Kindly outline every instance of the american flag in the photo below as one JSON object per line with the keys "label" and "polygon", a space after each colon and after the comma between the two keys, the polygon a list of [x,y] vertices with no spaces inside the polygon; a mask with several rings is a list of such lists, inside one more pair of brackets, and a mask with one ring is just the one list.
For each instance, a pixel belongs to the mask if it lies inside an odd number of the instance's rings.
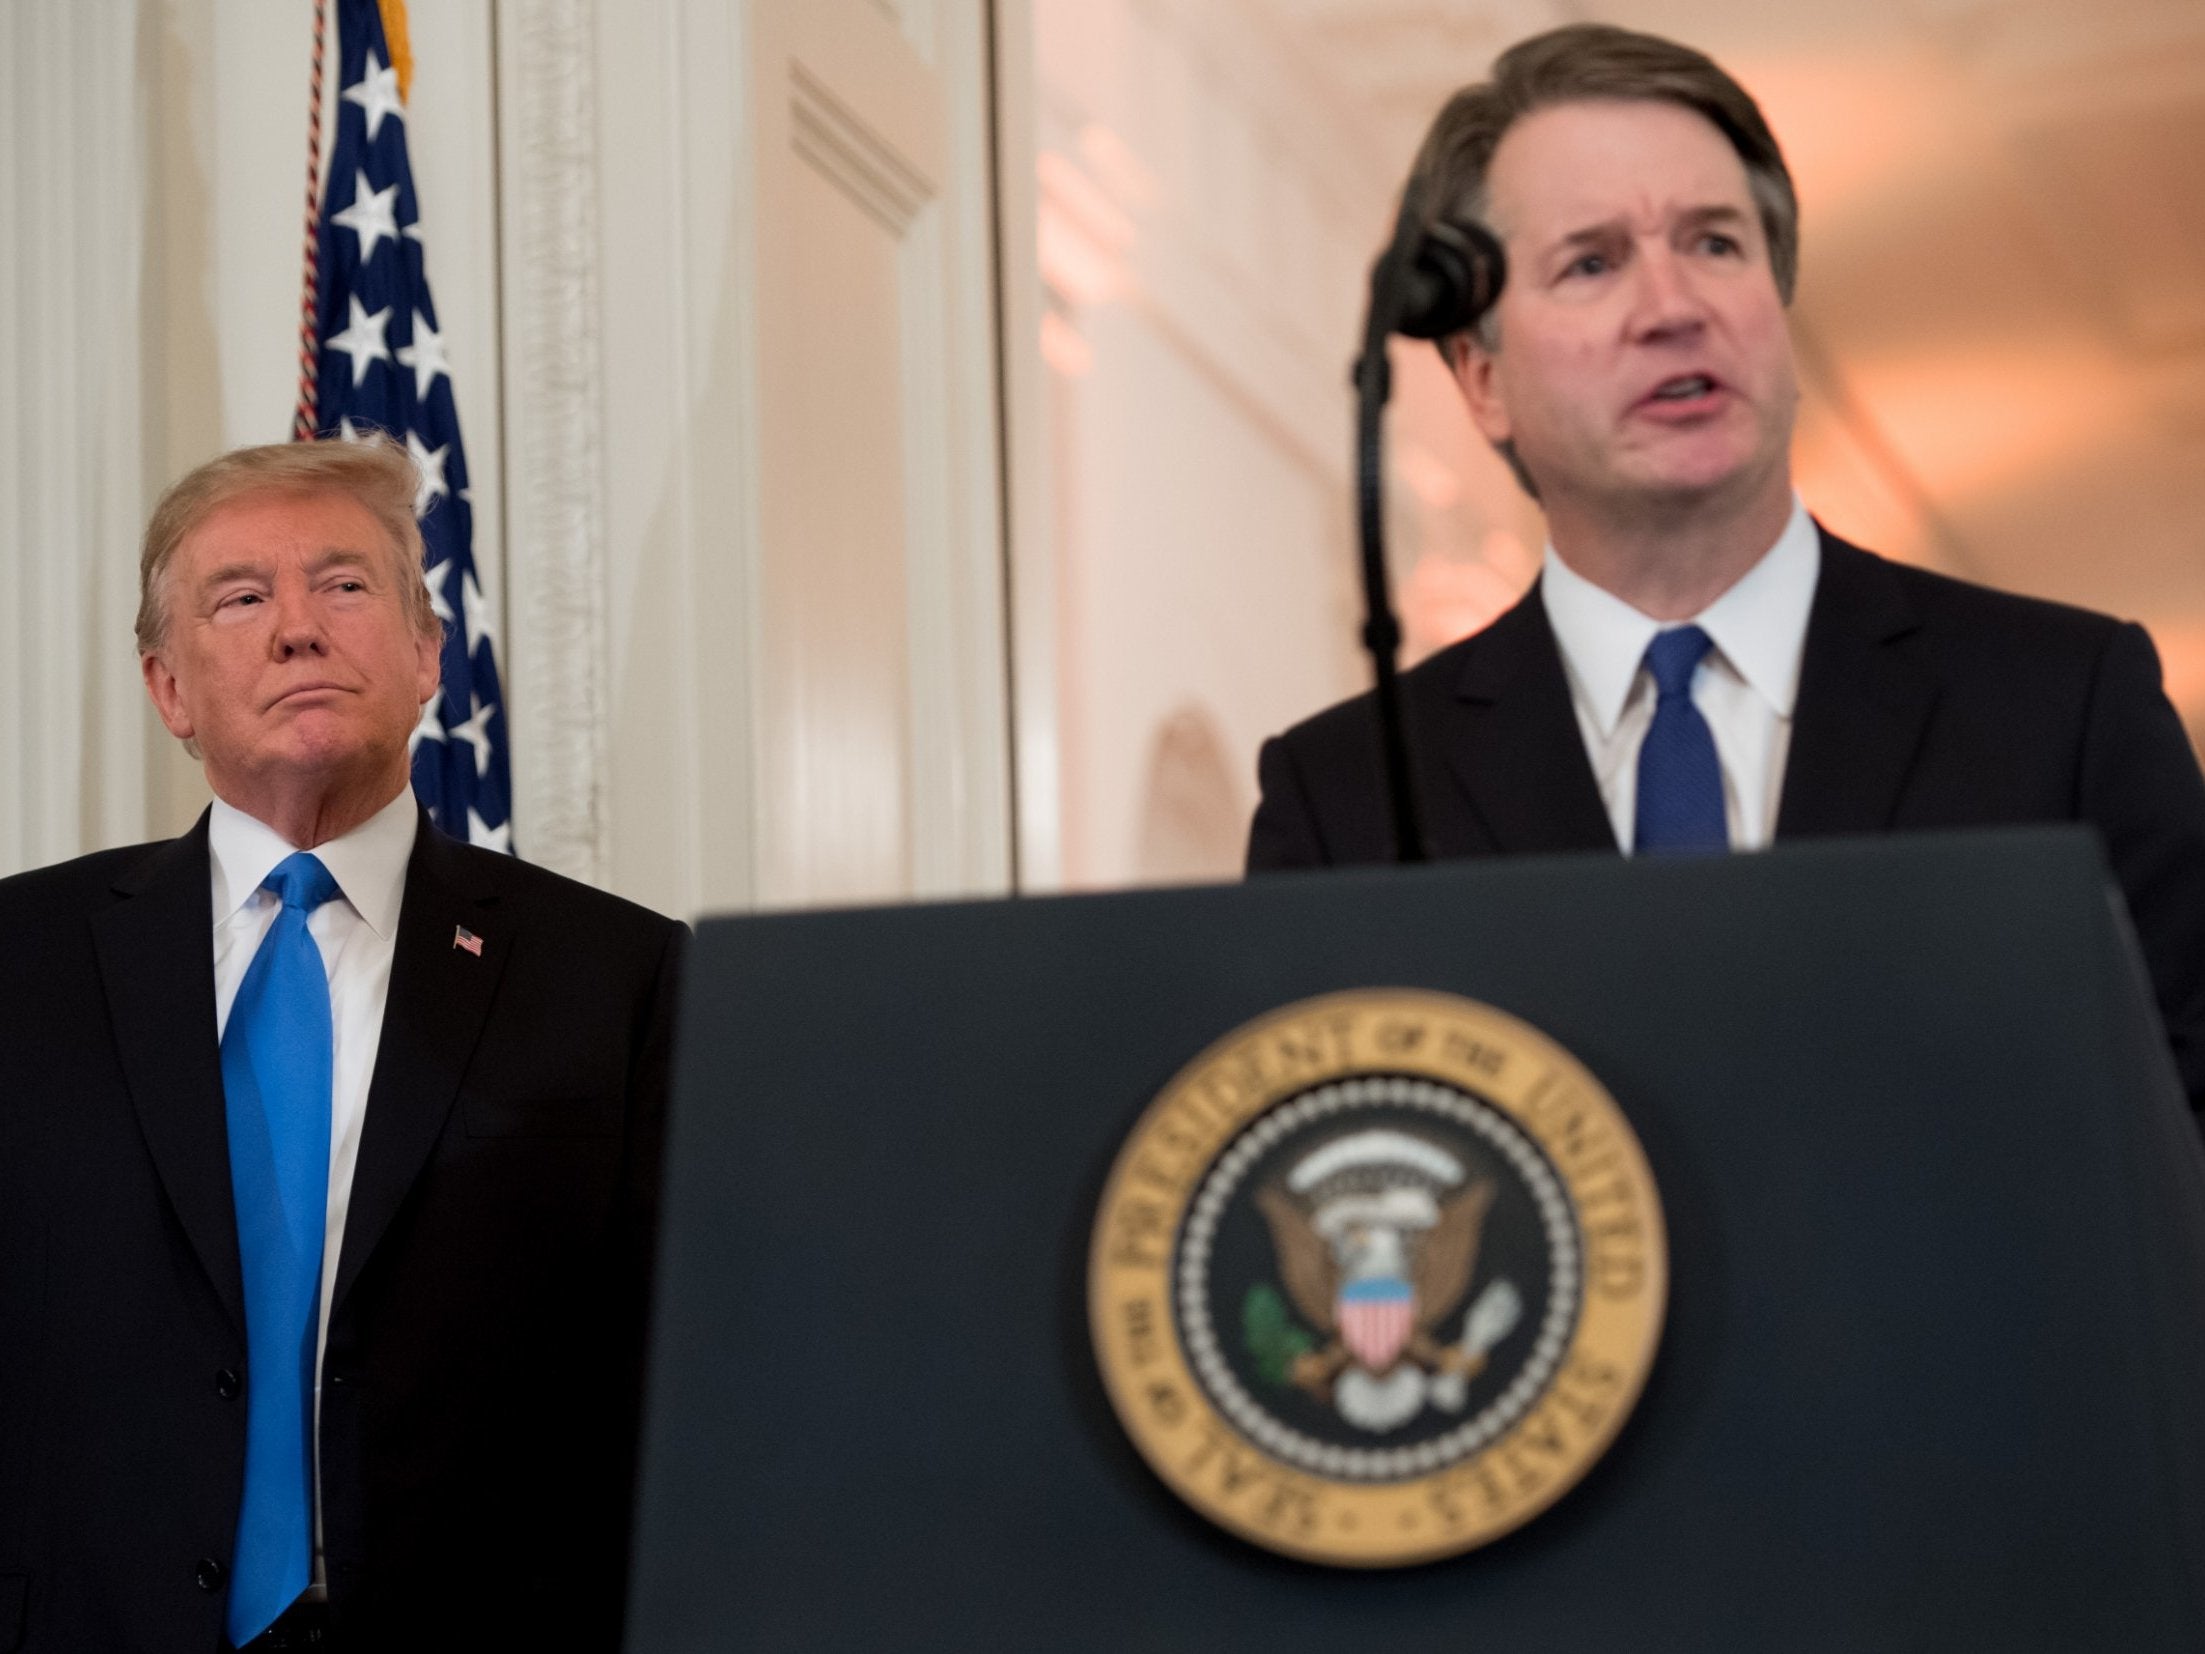
{"label": "american flag", "polygon": [[475,844],[511,853],[509,756],[492,618],[475,574],[468,476],[446,351],[429,287],[400,84],[377,0],[335,0],[338,44],[334,142],[319,211],[315,317],[319,351],[312,386],[301,386],[306,431],[352,439],[372,427],[402,438],[423,475],[415,506],[426,546],[426,578],[445,632],[439,689],[412,736],[412,781],[416,796],[440,827]]}

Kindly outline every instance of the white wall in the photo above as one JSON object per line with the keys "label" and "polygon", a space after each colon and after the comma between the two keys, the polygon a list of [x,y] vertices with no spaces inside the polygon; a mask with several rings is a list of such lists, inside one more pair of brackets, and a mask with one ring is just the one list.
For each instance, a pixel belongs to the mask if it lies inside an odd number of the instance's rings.
{"label": "white wall", "polygon": [[1029,882],[1087,887],[1236,873],[1254,793],[1253,756],[1261,737],[1361,687],[1348,474],[1351,408],[1346,381],[1367,265],[1393,187],[1351,113],[1338,107],[1258,12],[1216,0],[1039,0],[1034,13],[1040,199],[1039,258],[1050,305],[1042,336],[1052,368],[1049,426],[1053,545],[1024,544],[1018,578],[1054,594],[1045,613],[1022,608],[1018,645],[1020,748],[1056,796],[1024,800]]}

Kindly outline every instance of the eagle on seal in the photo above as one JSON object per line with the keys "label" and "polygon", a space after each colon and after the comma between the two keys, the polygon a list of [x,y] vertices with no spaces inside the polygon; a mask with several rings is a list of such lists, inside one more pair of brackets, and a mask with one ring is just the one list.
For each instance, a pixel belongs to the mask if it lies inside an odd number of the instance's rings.
{"label": "eagle on seal", "polygon": [[1288,1376],[1321,1403],[1331,1404],[1336,1381],[1352,1367],[1380,1380],[1406,1360],[1433,1376],[1474,1377],[1485,1356],[1442,1339],[1436,1330],[1460,1309],[1474,1278],[1483,1225],[1496,1193],[1491,1178],[1469,1179],[1458,1158],[1419,1136],[1378,1128],[1334,1140],[1307,1155],[1285,1178],[1258,1189],[1253,1198],[1270,1231],[1281,1280],[1294,1307],[1325,1341],[1294,1359]]}

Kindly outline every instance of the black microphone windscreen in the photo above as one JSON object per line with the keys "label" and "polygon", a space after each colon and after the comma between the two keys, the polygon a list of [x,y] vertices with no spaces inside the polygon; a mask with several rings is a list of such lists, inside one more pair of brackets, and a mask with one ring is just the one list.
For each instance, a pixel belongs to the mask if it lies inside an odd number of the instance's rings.
{"label": "black microphone windscreen", "polygon": [[1403,277],[1403,302],[1395,331],[1419,339],[1440,339],[1476,326],[1499,296],[1505,281],[1506,257],[1498,240],[1482,226],[1464,219],[1439,218],[1426,225]]}

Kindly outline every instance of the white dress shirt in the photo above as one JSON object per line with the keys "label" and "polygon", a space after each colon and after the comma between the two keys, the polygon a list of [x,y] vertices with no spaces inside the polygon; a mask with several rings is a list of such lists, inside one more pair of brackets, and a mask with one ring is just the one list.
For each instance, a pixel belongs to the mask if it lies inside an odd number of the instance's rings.
{"label": "white dress shirt", "polygon": [[[407,867],[417,831],[418,811],[409,786],[362,825],[313,849],[341,893],[315,910],[308,922],[328,975],[333,1032],[330,1158],[315,1367],[315,1421],[318,1430],[322,1359],[348,1204],[358,1157],[368,1092],[382,1028]],[[280,910],[279,900],[259,885],[295,849],[264,824],[218,799],[212,805],[209,834],[218,1041],[253,956]],[[317,1473],[314,1578],[321,1579],[319,1496]]]}
{"label": "white dress shirt", "polygon": [[1561,654],[1580,731],[1620,848],[1634,849],[1638,756],[1658,695],[1643,660],[1647,646],[1658,633],[1688,624],[1700,625],[1714,645],[1695,672],[1691,697],[1709,725],[1722,769],[1726,825],[1733,849],[1764,849],[1774,837],[1808,618],[1819,574],[1820,546],[1815,524],[1795,495],[1792,515],[1775,543],[1752,569],[1700,614],[1686,621],[1656,621],[1579,575],[1548,545],[1542,575],[1542,598]]}

